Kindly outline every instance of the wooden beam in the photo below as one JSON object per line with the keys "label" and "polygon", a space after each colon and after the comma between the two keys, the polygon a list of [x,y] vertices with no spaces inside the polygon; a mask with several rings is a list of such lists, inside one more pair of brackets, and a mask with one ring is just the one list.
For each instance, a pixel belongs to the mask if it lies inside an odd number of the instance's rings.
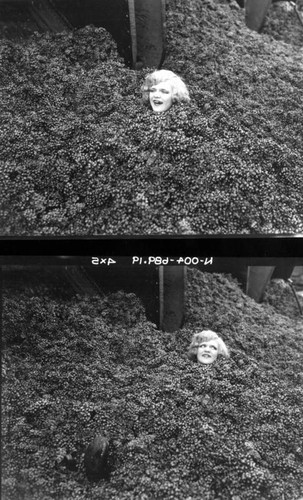
{"label": "wooden beam", "polygon": [[263,296],[266,286],[271,278],[275,269],[275,266],[248,266],[247,273],[247,278],[246,293],[252,298],[258,302],[262,300]]}
{"label": "wooden beam", "polygon": [[164,331],[169,332],[173,332],[181,328],[183,323],[184,315],[185,288],[186,276],[186,266],[159,266],[159,286],[160,308],[160,328]]}
{"label": "wooden beam", "polygon": [[128,0],[129,22],[130,27],[131,43],[131,47],[132,65],[133,69],[136,69],[137,59],[137,40],[136,23],[135,2],[135,0]]}
{"label": "wooden beam", "polygon": [[145,67],[159,68],[163,62],[165,51],[165,0],[128,0],[130,27],[132,42],[133,68],[138,69]]}
{"label": "wooden beam", "polygon": [[246,0],[245,5],[245,15],[246,25],[251,29],[255,31],[259,31],[262,29],[265,19],[266,15],[271,3],[271,0]]}

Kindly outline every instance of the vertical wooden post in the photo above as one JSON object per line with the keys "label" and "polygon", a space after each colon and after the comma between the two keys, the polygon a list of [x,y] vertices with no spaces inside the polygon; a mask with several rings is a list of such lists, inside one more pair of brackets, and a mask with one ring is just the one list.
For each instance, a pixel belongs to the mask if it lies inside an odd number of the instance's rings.
{"label": "vertical wooden post", "polygon": [[165,0],[128,0],[128,6],[129,12],[132,52],[133,69],[139,69],[142,67],[160,67],[163,61],[165,48]]}
{"label": "vertical wooden post", "polygon": [[185,289],[186,273],[186,266],[159,266],[159,288],[160,310],[160,328],[165,331],[169,332],[173,332],[182,327],[184,315]]}
{"label": "vertical wooden post", "polygon": [[262,299],[264,291],[268,282],[271,278],[275,268],[274,266],[248,266],[247,274],[247,278],[246,293],[252,298],[258,302],[260,302]]}
{"label": "vertical wooden post", "polygon": [[257,31],[261,30],[269,7],[271,3],[271,0],[246,0],[245,5],[245,15],[246,25],[251,29]]}
{"label": "vertical wooden post", "polygon": [[133,69],[137,68],[136,67],[137,57],[137,40],[136,21],[135,4],[135,0],[128,0],[129,19],[130,27],[131,46],[132,64]]}

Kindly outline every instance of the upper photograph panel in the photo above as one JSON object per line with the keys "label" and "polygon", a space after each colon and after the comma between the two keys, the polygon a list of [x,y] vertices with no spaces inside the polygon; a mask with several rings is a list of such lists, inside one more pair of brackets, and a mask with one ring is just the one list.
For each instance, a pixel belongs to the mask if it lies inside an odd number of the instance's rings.
{"label": "upper photograph panel", "polygon": [[1,185],[0,218],[0,236],[204,235],[303,234],[303,0],[292,2],[259,0],[0,0],[0,181]]}

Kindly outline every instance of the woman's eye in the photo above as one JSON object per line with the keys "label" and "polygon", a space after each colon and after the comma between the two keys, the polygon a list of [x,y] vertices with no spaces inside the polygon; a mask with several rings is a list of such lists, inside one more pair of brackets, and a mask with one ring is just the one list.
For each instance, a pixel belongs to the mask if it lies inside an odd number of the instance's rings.
{"label": "woman's eye", "polygon": [[[215,346],[210,345],[209,347],[208,345],[209,348],[216,351],[217,349],[217,347]],[[206,348],[207,346],[207,344],[200,344],[199,347],[202,348]]]}

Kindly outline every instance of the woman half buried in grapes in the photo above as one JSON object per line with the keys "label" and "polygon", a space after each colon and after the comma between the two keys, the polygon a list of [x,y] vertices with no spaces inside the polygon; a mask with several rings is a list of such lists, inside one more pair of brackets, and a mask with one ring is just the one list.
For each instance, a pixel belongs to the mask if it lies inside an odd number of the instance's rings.
{"label": "woman half buried in grapes", "polygon": [[220,355],[226,358],[230,357],[229,351],[223,340],[214,332],[210,330],[205,330],[194,334],[188,351],[188,355],[191,360],[203,364],[211,364],[215,362]]}
{"label": "woman half buried in grapes", "polygon": [[151,106],[152,110],[156,113],[164,112],[171,108],[174,103],[183,102],[189,102],[190,100],[189,94],[185,84],[181,78],[171,71],[162,69],[149,74],[146,77],[143,85],[141,89],[142,93],[143,101],[147,104]]}

